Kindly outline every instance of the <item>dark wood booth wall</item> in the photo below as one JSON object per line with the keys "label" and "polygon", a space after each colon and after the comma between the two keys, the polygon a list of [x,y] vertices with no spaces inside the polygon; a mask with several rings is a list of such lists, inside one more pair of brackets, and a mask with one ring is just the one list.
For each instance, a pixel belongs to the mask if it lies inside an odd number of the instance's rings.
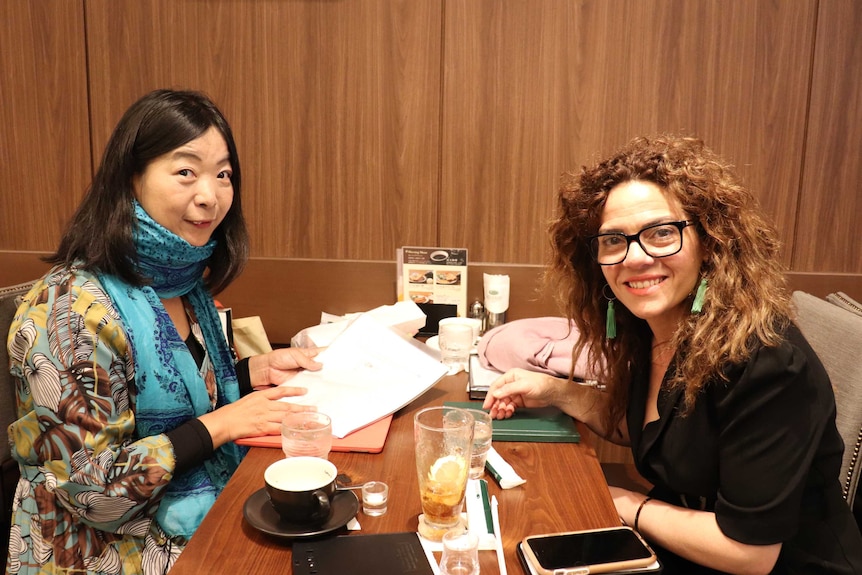
{"label": "dark wood booth wall", "polygon": [[862,245],[855,234],[860,207],[862,120],[862,3],[846,0],[727,0],[507,0],[209,0],[23,0],[0,3],[0,76],[2,83],[0,146],[0,285],[30,279],[44,269],[37,257],[51,250],[85,189],[114,123],[133,100],[157,86],[197,88],[210,94],[231,119],[243,162],[243,203],[252,235],[252,260],[245,275],[219,297],[240,315],[261,315],[271,339],[282,342],[326,312],[355,311],[394,300],[394,251],[401,245],[467,246],[471,262],[484,262],[470,273],[470,296],[481,296],[481,269],[514,274],[512,317],[556,312],[548,298],[530,299],[547,255],[546,222],[552,215],[559,176],[642,133],[673,132],[697,135],[733,161],[781,231],[793,283],[823,295],[838,288],[862,299]]}
{"label": "dark wood booth wall", "polygon": [[[267,317],[280,338],[326,307],[366,303],[370,298],[347,295],[338,303],[323,299],[337,293],[362,294],[391,284],[393,252],[401,245],[467,246],[472,261],[494,266],[541,266],[546,257],[545,224],[552,214],[558,177],[640,133],[694,133],[734,161],[782,232],[784,261],[794,273],[835,275],[854,297],[862,297],[862,244],[855,239],[862,165],[856,161],[862,136],[862,38],[862,4],[848,0],[693,2],[682,0],[512,0],[363,0],[341,1],[41,0],[2,3],[0,13],[6,32],[0,36],[2,94],[0,144],[0,283],[10,283],[28,271],[17,262],[51,250],[82,195],[111,129],[125,108],[142,93],[159,86],[190,87],[208,91],[232,120],[243,161],[243,196],[253,242],[249,276],[222,296],[239,311],[301,308],[305,313],[284,325],[280,316]],[[391,301],[394,287],[377,297]]]}
{"label": "dark wood booth wall", "polygon": [[0,162],[5,185],[0,195],[0,252],[50,251],[83,191],[112,126],[130,102],[153,87],[196,87],[210,93],[231,118],[244,162],[244,204],[253,234],[253,258],[387,261],[401,244],[468,246],[472,261],[541,265],[546,255],[545,227],[560,174],[615,148],[637,134],[663,132],[694,133],[735,162],[783,234],[785,262],[795,271],[862,274],[862,248],[854,236],[861,166],[856,160],[862,130],[860,77],[862,6],[852,0],[734,1],[635,0],[410,0],[298,1],[82,0],[78,2],[22,0],[0,6],[5,32],[0,38],[0,69],[3,99]]}

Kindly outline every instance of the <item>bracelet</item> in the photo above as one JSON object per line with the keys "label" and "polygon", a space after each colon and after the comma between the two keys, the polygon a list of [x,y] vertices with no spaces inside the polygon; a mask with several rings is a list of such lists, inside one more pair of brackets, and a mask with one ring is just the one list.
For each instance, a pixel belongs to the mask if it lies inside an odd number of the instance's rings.
{"label": "bracelet", "polygon": [[635,514],[633,527],[635,531],[639,531],[638,527],[639,519],[641,512],[644,507],[653,497],[646,496],[639,505]]}

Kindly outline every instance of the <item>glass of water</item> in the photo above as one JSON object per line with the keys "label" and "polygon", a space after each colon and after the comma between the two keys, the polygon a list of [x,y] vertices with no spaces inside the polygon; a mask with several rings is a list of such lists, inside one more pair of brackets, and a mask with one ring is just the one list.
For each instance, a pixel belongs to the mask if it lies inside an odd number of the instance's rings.
{"label": "glass of water", "polygon": [[470,479],[477,479],[482,477],[487,457],[492,441],[492,419],[488,413],[482,410],[473,409],[466,410],[474,417],[474,431],[470,466],[468,475]]}
{"label": "glass of water", "polygon": [[320,412],[291,412],[284,416],[281,427],[282,447],[286,457],[303,456],[310,456],[328,459],[332,444],[332,430],[330,417]]}
{"label": "glass of water", "polygon": [[[449,368],[450,374],[454,374],[461,370],[466,368],[473,344],[473,328],[471,324],[457,322],[448,322],[444,319],[440,321],[438,339],[442,363]],[[462,318],[445,318],[449,319],[464,319]]]}

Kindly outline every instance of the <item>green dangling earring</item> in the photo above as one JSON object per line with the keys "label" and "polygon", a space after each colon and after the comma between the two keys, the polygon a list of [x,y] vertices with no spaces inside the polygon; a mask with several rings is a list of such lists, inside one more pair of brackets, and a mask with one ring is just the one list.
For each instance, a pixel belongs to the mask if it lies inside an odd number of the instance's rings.
{"label": "green dangling earring", "polygon": [[692,304],[691,311],[694,314],[699,314],[702,310],[707,290],[708,285],[708,281],[704,276],[701,280],[696,291],[695,297]]}
{"label": "green dangling earring", "polygon": [[616,336],[616,328],[615,315],[614,304],[613,300],[609,300],[608,303],[606,318],[606,335],[607,339],[614,339]]}
{"label": "green dangling earring", "polygon": [[610,287],[606,284],[602,290],[602,294],[608,301],[606,316],[606,339],[614,339],[616,336],[616,327],[614,303],[615,297],[608,297],[605,293],[605,288]]}

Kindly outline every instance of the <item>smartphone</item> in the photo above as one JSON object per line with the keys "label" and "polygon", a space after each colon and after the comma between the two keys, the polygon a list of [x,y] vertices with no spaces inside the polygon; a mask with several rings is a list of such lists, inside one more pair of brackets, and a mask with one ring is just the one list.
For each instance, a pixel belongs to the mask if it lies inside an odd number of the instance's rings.
{"label": "smartphone", "polygon": [[539,575],[582,575],[645,568],[657,562],[655,554],[641,536],[630,527],[621,526],[610,528],[530,536],[523,540],[522,549],[526,559]]}

